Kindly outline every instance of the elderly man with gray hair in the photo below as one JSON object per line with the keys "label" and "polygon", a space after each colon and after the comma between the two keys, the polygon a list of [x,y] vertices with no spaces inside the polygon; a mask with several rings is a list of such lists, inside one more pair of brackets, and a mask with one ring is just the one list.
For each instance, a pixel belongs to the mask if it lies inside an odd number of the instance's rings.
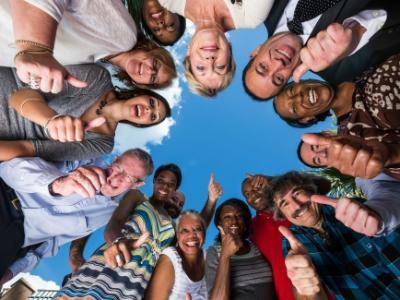
{"label": "elderly man with gray hair", "polygon": [[83,161],[69,161],[61,163],[51,163],[38,158],[17,158],[0,164],[1,187],[0,192],[0,237],[8,242],[0,248],[0,286],[20,272],[29,272],[38,264],[41,258],[56,255],[60,246],[76,239],[86,236],[107,223],[116,207],[127,191],[144,185],[147,176],[153,172],[153,161],[148,153],[140,149],[131,149],[119,156],[107,167],[99,159]]}

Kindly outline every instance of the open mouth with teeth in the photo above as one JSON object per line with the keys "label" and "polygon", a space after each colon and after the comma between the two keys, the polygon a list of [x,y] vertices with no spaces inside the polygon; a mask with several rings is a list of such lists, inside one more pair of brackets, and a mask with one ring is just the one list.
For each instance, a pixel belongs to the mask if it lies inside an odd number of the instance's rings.
{"label": "open mouth with teeth", "polygon": [[295,211],[292,216],[295,220],[296,219],[303,216],[309,209],[311,206],[311,201],[310,201],[301,205],[300,208]]}
{"label": "open mouth with teeth", "polygon": [[204,46],[200,48],[201,50],[206,51],[215,52],[220,48],[216,45],[207,45],[209,46]]}
{"label": "open mouth with teeth", "polygon": [[293,59],[295,52],[294,54],[294,49],[288,46],[283,46],[278,49],[277,47],[275,50],[275,56],[276,58],[281,60],[284,66],[287,66],[292,64]]}
{"label": "open mouth with teeth", "polygon": [[199,248],[200,244],[199,240],[191,240],[193,241],[189,241],[185,243],[185,246],[191,248]]}
{"label": "open mouth with teeth", "polygon": [[317,103],[318,99],[318,95],[315,89],[314,88],[310,88],[308,91],[308,97],[309,103],[313,105]]}
{"label": "open mouth with teeth", "polygon": [[150,14],[150,15],[152,18],[157,20],[161,18],[163,13],[162,9],[161,11],[155,12]]}
{"label": "open mouth with teeth", "polygon": [[239,228],[238,226],[230,226],[229,228],[230,232],[234,235],[238,234]]}

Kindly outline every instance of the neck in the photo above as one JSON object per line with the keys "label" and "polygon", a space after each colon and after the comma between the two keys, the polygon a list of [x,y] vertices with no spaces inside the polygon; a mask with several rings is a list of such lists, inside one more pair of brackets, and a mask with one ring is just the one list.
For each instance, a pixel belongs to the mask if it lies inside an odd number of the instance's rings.
{"label": "neck", "polygon": [[149,200],[149,201],[153,207],[157,208],[157,209],[162,207],[164,206],[164,202],[156,200],[153,195],[152,195]]}
{"label": "neck", "polygon": [[201,250],[199,253],[190,255],[191,254],[186,254],[181,251],[179,247],[178,248],[179,252],[182,257],[184,257],[185,263],[189,268],[195,268],[199,266],[199,263],[203,254]]}
{"label": "neck", "polygon": [[123,52],[116,55],[110,58],[107,58],[108,61],[112,64],[125,71],[126,69],[126,63],[128,60],[128,59],[132,52],[132,49],[131,51]]}
{"label": "neck", "polygon": [[339,84],[336,91],[333,101],[332,109],[335,113],[336,117],[340,117],[348,113],[352,110],[352,97],[355,90],[355,84],[351,82],[344,82],[340,84]]}
{"label": "neck", "polygon": [[89,122],[100,116],[104,117],[106,119],[106,123],[98,127],[92,128],[90,131],[96,132],[107,135],[114,135],[117,124],[119,120],[115,120],[110,112],[107,111],[106,107],[111,103],[116,100],[114,91],[112,90],[103,95],[85,111],[81,118],[84,122]]}
{"label": "neck", "polygon": [[185,8],[185,16],[192,21],[195,25],[197,30],[201,28],[219,27],[225,32],[234,29],[234,25],[233,20],[230,14],[228,9],[223,1],[207,0],[187,0]]}
{"label": "neck", "polygon": [[243,244],[241,248],[239,248],[239,250],[234,254],[237,255],[242,255],[247,254],[250,250],[250,245],[248,241],[247,240],[243,240]]}

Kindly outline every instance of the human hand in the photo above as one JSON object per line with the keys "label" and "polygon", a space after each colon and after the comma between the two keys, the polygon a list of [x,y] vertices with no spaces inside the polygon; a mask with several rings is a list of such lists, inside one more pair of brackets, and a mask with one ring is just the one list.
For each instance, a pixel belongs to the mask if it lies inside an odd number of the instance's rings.
{"label": "human hand", "polygon": [[100,191],[101,187],[106,183],[106,175],[104,170],[100,168],[93,166],[86,166],[84,167],[80,167],[66,176],[61,177],[55,180],[51,183],[51,187],[53,192],[62,196],[68,196],[75,193],[85,198],[95,196],[96,192]]}
{"label": "human hand", "polygon": [[12,273],[8,268],[4,273],[0,280],[0,292],[2,288],[5,283],[6,283],[13,278],[13,274]]}
{"label": "human hand", "polygon": [[268,184],[269,180],[265,177],[267,176],[260,175],[256,175],[246,174],[247,178],[249,178],[250,182],[250,184],[254,190],[260,191],[260,192],[264,191],[264,190]]}
{"label": "human hand", "polygon": [[188,292],[186,292],[185,300],[192,300],[192,297],[190,293]]}
{"label": "human hand", "polygon": [[279,230],[283,236],[287,239],[290,245],[291,249],[288,253],[285,259],[285,263],[287,268],[287,273],[293,285],[297,291],[301,295],[305,295],[310,296],[318,294],[320,292],[321,286],[320,280],[310,257],[309,257],[307,249],[304,246],[294,235],[289,229],[283,226],[279,226]]}
{"label": "human hand", "polygon": [[316,134],[304,134],[302,138],[304,142],[318,147],[327,148],[327,167],[331,167],[335,168],[343,174],[357,177],[370,178],[377,176],[388,162],[390,157],[388,148],[386,144],[375,141],[364,141],[363,139],[351,136],[343,137],[338,136],[334,137],[328,137]]}
{"label": "human hand", "polygon": [[79,269],[85,262],[85,260],[82,255],[78,253],[74,253],[74,254],[69,256],[69,262],[72,273],[76,273]]}
{"label": "human hand", "polygon": [[131,261],[131,251],[140,247],[146,240],[149,236],[149,232],[145,231],[138,239],[124,239],[120,240],[116,243],[114,243],[107,248],[104,252],[104,256],[106,264],[112,268],[121,267],[127,263]]}
{"label": "human hand", "polygon": [[88,131],[96,127],[103,125],[107,120],[103,117],[98,117],[87,123],[81,119],[70,116],[64,116],[62,115],[50,120],[47,125],[47,129],[49,134],[52,139],[62,142],[73,142],[78,141],[78,142],[83,140],[85,131]]}
{"label": "human hand", "polygon": [[215,182],[215,179],[213,174],[211,174],[209,182],[208,187],[209,200],[212,202],[215,202],[223,193],[222,187],[220,183]]}
{"label": "human hand", "polygon": [[300,56],[302,63],[294,70],[293,77],[295,82],[299,82],[302,76],[309,70],[311,70],[315,72],[323,70],[333,65],[351,53],[357,46],[364,32],[360,32],[359,27],[364,28],[355,21],[345,25],[334,23],[329,25],[326,30],[321,31],[314,37],[309,39],[306,45],[300,52]]}
{"label": "human hand", "polygon": [[38,82],[40,89],[44,92],[60,93],[64,86],[64,80],[68,83],[75,87],[82,88],[87,86],[86,82],[82,81],[68,73],[68,71],[55,59],[51,53],[42,53],[38,54],[32,53],[26,53],[15,57],[15,64],[18,76],[24,83],[30,83],[31,76],[37,77],[40,82]]}
{"label": "human hand", "polygon": [[328,205],[335,208],[335,217],[346,226],[359,233],[369,236],[373,236],[377,234],[381,228],[382,224],[382,219],[377,213],[366,206],[354,200],[347,198],[341,198],[337,200],[334,200],[322,195],[313,195],[311,198],[312,201],[321,204]]}
{"label": "human hand", "polygon": [[223,256],[227,258],[229,258],[232,256],[242,247],[243,243],[242,241],[238,239],[233,237],[231,233],[225,233],[223,228],[221,226],[217,226],[221,236],[221,243],[222,247],[221,256]]}

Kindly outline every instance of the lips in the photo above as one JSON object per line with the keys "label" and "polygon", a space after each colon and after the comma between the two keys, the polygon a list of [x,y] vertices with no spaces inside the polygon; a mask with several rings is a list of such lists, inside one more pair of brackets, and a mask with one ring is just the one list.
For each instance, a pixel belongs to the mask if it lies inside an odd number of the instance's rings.
{"label": "lips", "polygon": [[189,241],[184,244],[188,247],[195,247],[197,248],[200,244],[201,243],[197,240],[192,240],[194,241]]}
{"label": "lips", "polygon": [[157,19],[157,20],[161,18],[163,13],[163,11],[161,11],[154,13],[150,14],[150,15],[153,19]]}
{"label": "lips", "polygon": [[239,227],[237,226],[230,226],[229,229],[232,234],[235,235],[238,233]]}
{"label": "lips", "polygon": [[209,46],[204,46],[200,48],[201,50],[206,51],[216,52],[219,48],[217,45],[207,45]]}
{"label": "lips", "polygon": [[143,108],[142,105],[137,104],[137,105],[134,106],[134,114],[137,115],[135,116],[139,118],[141,117],[143,112]]}
{"label": "lips", "polygon": [[142,62],[140,62],[139,64],[138,62],[137,73],[137,74],[141,76],[143,73],[144,67]]}
{"label": "lips", "polygon": [[277,58],[281,59],[284,65],[286,66],[291,64],[294,56],[295,55],[295,51],[292,47],[285,45],[275,49],[275,51],[278,56]]}

